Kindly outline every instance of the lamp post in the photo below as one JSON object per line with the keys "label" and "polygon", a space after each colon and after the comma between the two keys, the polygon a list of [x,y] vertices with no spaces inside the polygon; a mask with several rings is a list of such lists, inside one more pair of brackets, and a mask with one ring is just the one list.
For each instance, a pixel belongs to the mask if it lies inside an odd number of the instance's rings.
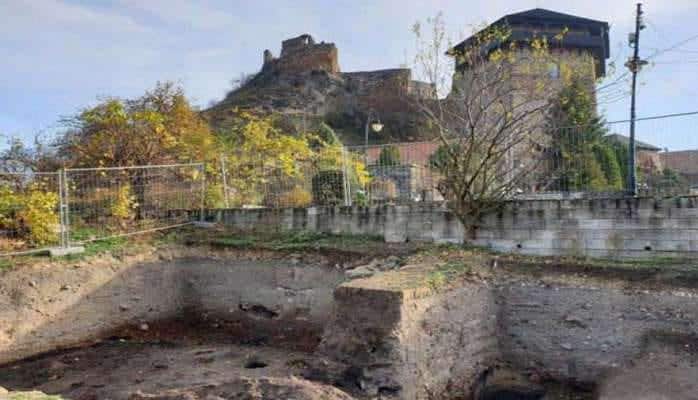
{"label": "lamp post", "polygon": [[370,109],[368,113],[367,118],[365,125],[365,132],[364,155],[364,161],[367,168],[368,166],[368,144],[369,128],[376,133],[380,132],[384,126],[380,121],[378,114],[374,109]]}

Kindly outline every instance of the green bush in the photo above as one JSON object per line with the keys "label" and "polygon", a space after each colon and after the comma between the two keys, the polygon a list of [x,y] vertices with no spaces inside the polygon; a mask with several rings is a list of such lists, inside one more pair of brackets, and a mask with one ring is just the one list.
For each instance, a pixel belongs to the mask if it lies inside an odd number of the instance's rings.
{"label": "green bush", "polygon": [[342,171],[334,170],[329,170],[325,171],[321,171],[312,178],[312,197],[315,204],[322,205],[337,205],[342,204],[344,197],[344,181]]}
{"label": "green bush", "polygon": [[22,209],[23,197],[16,193],[8,186],[2,186],[0,189],[0,229],[13,231],[18,229],[17,212]]}
{"label": "green bush", "polygon": [[382,149],[379,155],[378,164],[381,166],[393,166],[400,165],[401,159],[399,150],[396,146],[390,145],[382,148]]}

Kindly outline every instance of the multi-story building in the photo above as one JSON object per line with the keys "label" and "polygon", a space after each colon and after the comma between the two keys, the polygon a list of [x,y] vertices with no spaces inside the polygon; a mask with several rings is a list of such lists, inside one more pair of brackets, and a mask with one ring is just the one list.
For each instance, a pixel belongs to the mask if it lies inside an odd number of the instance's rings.
{"label": "multi-story building", "polygon": [[[527,179],[522,190],[543,190],[545,185],[541,180],[553,175],[548,167],[541,167],[539,161],[543,153],[551,153],[551,128],[546,118],[548,108],[565,84],[576,78],[586,84],[591,101],[595,102],[595,82],[606,74],[606,60],[609,56],[609,24],[604,22],[537,8],[526,11],[507,15],[448,50],[455,62],[452,90],[450,95],[455,107],[462,107],[464,118],[460,118],[462,126],[455,126],[450,130],[457,135],[463,133],[475,135],[493,135],[492,140],[500,140],[504,145],[513,144],[506,152],[505,159],[499,168],[510,176],[524,170],[537,171],[538,178]],[[497,129],[504,125],[503,121],[514,121],[503,139]],[[565,136],[575,133],[566,127]]]}

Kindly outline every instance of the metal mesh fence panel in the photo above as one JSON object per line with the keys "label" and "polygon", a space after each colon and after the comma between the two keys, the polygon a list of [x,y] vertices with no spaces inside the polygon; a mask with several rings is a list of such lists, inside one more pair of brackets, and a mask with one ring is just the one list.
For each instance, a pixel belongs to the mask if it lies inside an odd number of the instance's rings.
{"label": "metal mesh fence panel", "polygon": [[221,156],[219,176],[220,186],[215,188],[217,193],[211,196],[221,199],[209,205],[215,207],[255,208],[262,207],[279,208],[304,207],[312,205],[348,205],[352,203],[353,195],[358,192],[362,181],[367,175],[361,164],[342,148],[338,146],[323,156],[314,158],[287,160],[270,159],[261,155],[247,154],[225,154]]}
{"label": "metal mesh fence panel", "polygon": [[[216,207],[260,207],[283,208],[316,205],[359,205],[408,204],[424,202],[442,202],[447,188],[446,178],[467,180],[473,169],[478,167],[478,159],[489,152],[488,143],[473,144],[478,140],[455,134],[444,142],[440,139],[429,141],[315,149],[313,155],[275,157],[270,155],[241,153],[222,155],[217,191],[221,200]],[[524,199],[612,197],[628,197],[630,163],[629,158],[628,120],[606,123],[600,122],[587,126],[562,127],[538,126],[530,132],[518,132],[511,137],[517,140],[516,145],[498,144],[505,149],[493,149],[500,153],[498,162],[487,162],[486,178],[476,177],[493,185],[507,184],[507,197]],[[637,119],[636,164],[638,195],[668,196],[691,194],[698,190],[698,152],[667,152],[662,145],[677,132],[690,132],[698,123],[698,113]],[[459,153],[471,152],[470,165],[446,162],[449,148]],[[506,181],[510,176],[518,177],[511,186]],[[447,168],[458,168],[458,175]]]}
{"label": "metal mesh fence panel", "polygon": [[59,173],[42,173],[28,172],[16,173],[0,172],[0,256],[24,254],[43,250],[61,244],[61,185]]}
{"label": "metal mesh fence panel", "polygon": [[203,164],[181,164],[179,165],[145,166],[110,168],[87,168],[66,170],[66,198],[69,205],[66,217],[71,243],[77,243],[117,236],[121,236],[182,225],[190,222],[192,212],[201,210],[205,194],[205,180]]}
{"label": "metal mesh fence panel", "polygon": [[415,142],[368,146],[356,146],[348,149],[365,164],[369,177],[368,181],[361,189],[365,192],[370,204],[406,203],[443,200],[438,189],[439,175],[438,171],[434,166],[434,157],[440,145],[436,140],[432,142]]}

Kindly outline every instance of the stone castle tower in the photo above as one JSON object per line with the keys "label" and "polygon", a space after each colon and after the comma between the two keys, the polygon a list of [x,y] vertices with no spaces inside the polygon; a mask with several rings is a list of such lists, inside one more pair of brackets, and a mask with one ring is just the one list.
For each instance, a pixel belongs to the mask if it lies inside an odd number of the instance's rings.
{"label": "stone castle tower", "polygon": [[297,37],[288,39],[283,41],[280,57],[276,59],[269,49],[265,50],[263,54],[263,70],[275,70],[280,73],[285,73],[289,74],[300,73],[307,71],[325,71],[331,73],[339,73],[338,52],[334,43],[316,43],[312,36],[308,34],[304,34]]}

